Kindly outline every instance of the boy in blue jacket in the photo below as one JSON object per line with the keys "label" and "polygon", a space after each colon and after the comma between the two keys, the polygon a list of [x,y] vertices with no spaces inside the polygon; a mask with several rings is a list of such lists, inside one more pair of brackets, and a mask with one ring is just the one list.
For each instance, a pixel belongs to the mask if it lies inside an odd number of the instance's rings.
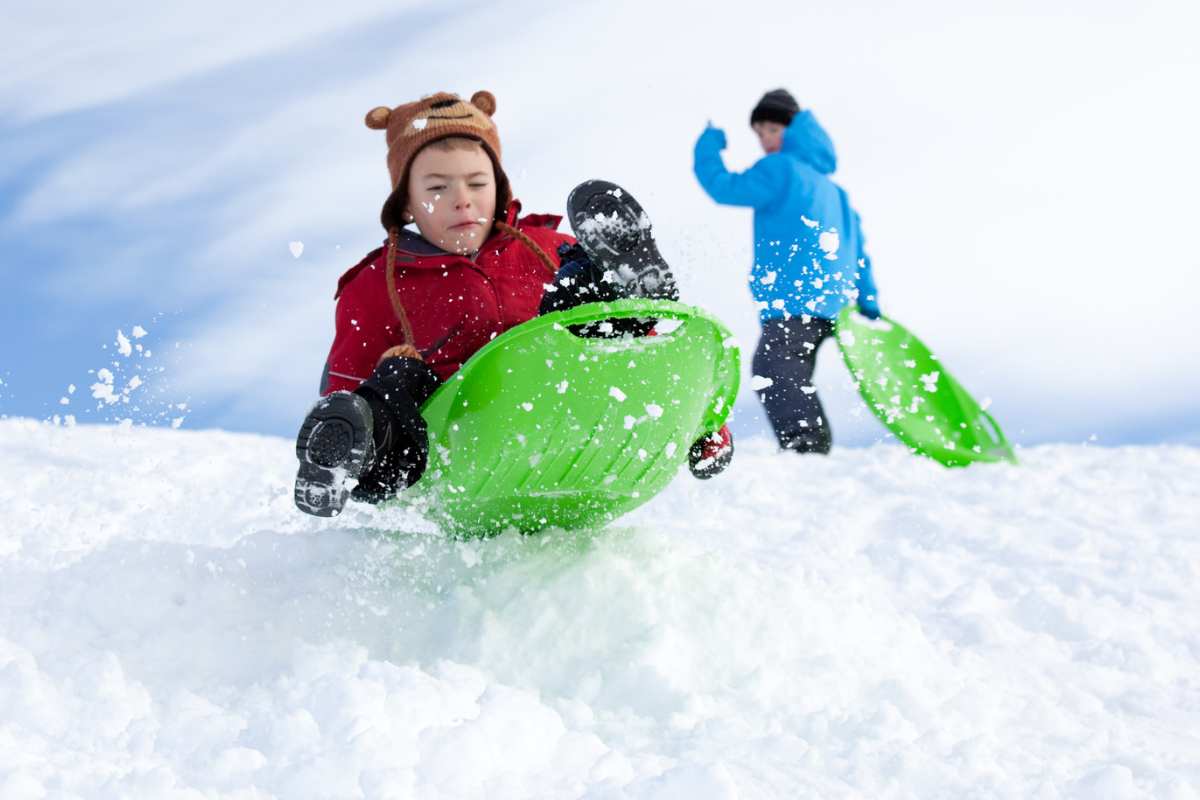
{"label": "boy in blue jacket", "polygon": [[828,422],[811,382],[819,345],[834,333],[834,321],[843,307],[854,301],[862,314],[875,320],[880,314],[870,260],[865,252],[858,214],[851,208],[846,193],[829,178],[837,166],[833,143],[810,111],[803,110],[785,89],[768,91],[751,112],[751,124],[766,154],[747,171],[733,174],[726,169],[720,153],[727,145],[724,131],[709,125],[694,145],[694,172],[702,187],[719,204],[754,207],[755,258],[749,281],[763,330],[752,361],[753,374],[770,382],[756,390],[781,447],[801,453],[828,453],[832,440]]}

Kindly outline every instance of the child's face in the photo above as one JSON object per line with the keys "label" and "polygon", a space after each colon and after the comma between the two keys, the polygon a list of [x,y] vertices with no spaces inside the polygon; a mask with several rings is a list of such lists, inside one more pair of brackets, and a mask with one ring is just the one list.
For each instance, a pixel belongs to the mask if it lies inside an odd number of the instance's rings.
{"label": "child's face", "polygon": [[494,169],[491,160],[481,146],[456,147],[448,150],[429,145],[418,153],[410,168],[407,213],[413,217],[422,237],[446,251],[466,256],[475,253],[491,233],[496,209],[496,190]]}
{"label": "child's face", "polygon": [[783,134],[787,127],[779,123],[760,121],[752,124],[752,128],[758,136],[764,152],[768,154],[779,152],[781,150]]}

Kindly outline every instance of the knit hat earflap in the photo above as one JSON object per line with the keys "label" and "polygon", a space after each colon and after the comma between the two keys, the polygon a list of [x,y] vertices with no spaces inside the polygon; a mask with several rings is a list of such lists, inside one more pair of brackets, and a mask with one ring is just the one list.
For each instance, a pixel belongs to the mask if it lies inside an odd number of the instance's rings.
{"label": "knit hat earflap", "polygon": [[781,88],[767,92],[753,109],[750,118],[750,124],[752,125],[758,122],[775,122],[785,126],[789,125],[794,117],[800,110],[799,104],[787,90]]}
{"label": "knit hat earflap", "polygon": [[497,216],[502,220],[511,199],[510,184],[501,167],[501,148],[497,129],[491,118],[496,108],[496,99],[490,91],[476,91],[468,102],[453,93],[440,92],[417,101],[395,107],[379,106],[368,112],[365,119],[367,127],[378,130],[385,130],[388,148],[387,161],[392,190],[382,209],[381,222],[386,229],[403,226],[402,212],[407,192],[408,171],[418,152],[433,141],[450,137],[464,137],[479,140],[494,165],[497,189]]}

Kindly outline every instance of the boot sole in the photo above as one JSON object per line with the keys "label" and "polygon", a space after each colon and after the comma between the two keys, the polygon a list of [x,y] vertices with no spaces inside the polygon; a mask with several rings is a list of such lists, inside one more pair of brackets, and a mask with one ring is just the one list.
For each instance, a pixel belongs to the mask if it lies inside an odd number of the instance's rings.
{"label": "boot sole", "polygon": [[317,403],[305,419],[297,437],[296,452],[300,464],[295,482],[294,499],[298,509],[315,516],[332,517],[341,512],[349,496],[345,483],[348,479],[356,479],[368,469],[373,455],[371,410],[364,399],[347,392],[335,392]]}
{"label": "boot sole", "polygon": [[567,202],[568,218],[573,232],[591,261],[606,272],[611,272],[631,296],[658,299],[678,300],[678,291],[673,274],[658,250],[652,234],[652,224],[643,209],[633,196],[616,184],[601,180],[588,180],[576,187],[569,196]]}

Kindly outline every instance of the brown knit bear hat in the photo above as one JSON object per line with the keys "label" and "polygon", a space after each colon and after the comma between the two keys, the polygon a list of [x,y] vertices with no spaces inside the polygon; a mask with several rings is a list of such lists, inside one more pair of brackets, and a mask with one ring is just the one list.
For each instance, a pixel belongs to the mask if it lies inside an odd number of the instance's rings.
{"label": "brown knit bear hat", "polygon": [[500,162],[501,148],[497,129],[491,119],[496,107],[495,95],[487,91],[476,91],[468,102],[453,93],[440,92],[417,101],[392,108],[381,105],[368,112],[364,121],[369,128],[386,131],[388,148],[387,163],[393,190],[382,208],[381,221],[386,229],[403,226],[403,213],[407,192],[408,172],[414,158],[423,147],[434,141],[450,137],[466,137],[480,141],[491,160],[495,171],[497,194],[496,217],[503,222],[511,196],[511,189]]}

